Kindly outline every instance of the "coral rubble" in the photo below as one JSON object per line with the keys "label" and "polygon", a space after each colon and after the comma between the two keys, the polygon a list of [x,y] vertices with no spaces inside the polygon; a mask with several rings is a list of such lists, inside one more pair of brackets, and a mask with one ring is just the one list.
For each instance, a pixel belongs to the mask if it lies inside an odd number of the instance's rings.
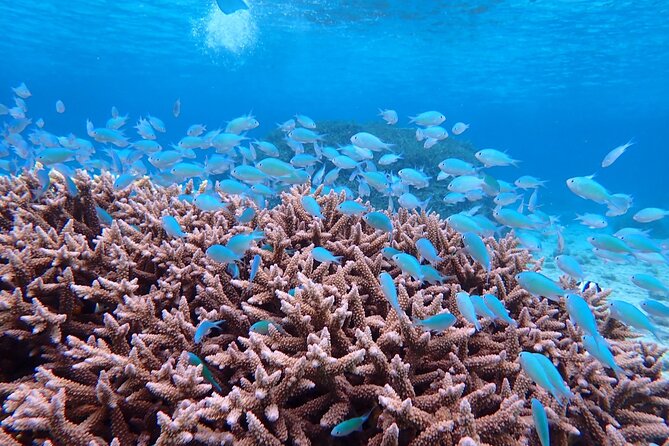
{"label": "coral rubble", "polygon": [[[393,216],[393,247],[416,255],[414,240],[427,236],[444,259],[436,268],[449,279],[442,285],[422,284],[404,276],[380,251],[389,245],[389,235],[372,230],[361,218],[342,215],[335,208],[343,196],[315,194],[325,218],[312,218],[301,206],[299,197],[309,190],[298,186],[283,194],[279,206],[258,211],[251,224],[238,226],[232,212],[244,205],[239,197],[226,197],[228,210],[204,213],[179,197],[179,187],[158,188],[146,180],[125,191],[114,191],[110,175],[91,179],[81,173],[76,179],[80,194],[73,198],[59,182],[39,200],[33,200],[34,177],[0,178],[0,361],[0,444],[88,445],[315,445],[338,444],[404,445],[539,445],[528,404],[534,396],[546,407],[553,445],[624,445],[669,444],[669,381],[662,379],[662,347],[635,341],[627,329],[609,318],[605,303],[609,291],[584,293],[594,310],[603,335],[611,341],[616,360],[629,374],[619,380],[584,351],[578,330],[569,319],[563,303],[535,299],[517,285],[514,274],[526,269],[539,269],[542,264],[517,247],[513,236],[485,241],[494,253],[491,277],[463,251],[461,237],[436,215],[401,212]],[[552,360],[576,397],[562,406],[523,372],[517,358],[521,351],[542,352]],[[461,290],[478,294],[494,292],[505,304],[518,327],[483,319],[479,333],[459,315],[454,295]],[[225,266],[204,255],[207,248],[251,229],[264,230],[265,239],[246,252],[239,277],[233,279]],[[422,319],[446,309],[459,317],[454,327],[438,333],[426,331],[390,307],[376,278],[382,270],[390,273],[397,284],[399,305],[410,315]],[[330,436],[331,429],[342,420],[361,415],[374,408],[363,430],[343,439]],[[188,236],[171,239],[160,226],[163,215],[175,216]],[[309,252],[313,246],[323,246],[342,258],[341,264],[315,262]],[[192,338],[201,320],[226,321],[196,345]],[[263,263],[254,281],[249,281],[249,262],[258,253]],[[96,204],[115,218],[109,227],[98,220]],[[264,332],[249,332],[251,325],[262,320],[272,321]],[[189,352],[203,360],[195,366]]]}

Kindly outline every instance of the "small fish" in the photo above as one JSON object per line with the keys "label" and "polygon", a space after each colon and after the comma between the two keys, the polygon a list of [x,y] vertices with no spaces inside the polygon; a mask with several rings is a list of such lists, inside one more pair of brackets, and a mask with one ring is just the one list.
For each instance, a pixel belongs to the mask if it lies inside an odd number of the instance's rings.
{"label": "small fish", "polygon": [[471,176],[476,174],[478,169],[474,165],[470,163],[457,158],[448,158],[443,160],[438,164],[438,168],[444,173],[448,175],[457,176],[461,176],[466,175]]}
{"label": "small fish", "polygon": [[57,113],[61,114],[65,112],[65,106],[62,100],[57,100],[56,103],[55,107]]}
{"label": "small fish", "polygon": [[429,239],[425,238],[419,238],[415,243],[416,248],[422,259],[424,259],[432,263],[438,263],[444,260],[439,256],[436,249]]}
{"label": "small fish", "polygon": [[431,331],[442,331],[447,329],[451,327],[456,323],[457,319],[454,315],[447,311],[426,318],[424,319],[412,318],[414,324],[423,326],[424,327]]}
{"label": "small fish", "polygon": [[369,225],[375,229],[380,230],[384,232],[393,232],[393,225],[391,220],[385,213],[376,211],[374,212],[370,212],[363,216],[363,220]]}
{"label": "small fish", "polygon": [[652,299],[648,299],[641,302],[640,307],[647,313],[654,316],[665,318],[669,318],[669,306],[667,306],[662,303]]}
{"label": "small fish", "polygon": [[645,314],[632,304],[618,300],[610,300],[608,303],[611,314],[612,317],[627,325],[640,329],[649,331],[656,339],[660,339],[655,326],[654,325]]}
{"label": "small fish", "polygon": [[528,271],[519,273],[515,277],[519,285],[531,294],[535,296],[542,296],[554,301],[558,302],[561,296],[567,293],[559,284],[547,277],[537,272]]}
{"label": "small fish", "polygon": [[343,421],[335,426],[331,431],[331,435],[335,437],[343,437],[347,436],[356,431],[362,431],[362,427],[371,414],[373,410],[373,408],[361,416],[353,418]]}
{"label": "small fish", "polygon": [[241,224],[245,224],[251,222],[255,216],[256,212],[254,208],[250,207],[244,209],[240,215],[236,217],[237,222]]}
{"label": "small fish", "polygon": [[306,212],[313,217],[318,218],[324,218],[320,206],[314,197],[310,195],[306,195],[301,197],[301,203]]}
{"label": "small fish", "polygon": [[535,189],[539,187],[545,187],[545,183],[548,181],[538,179],[535,177],[527,175],[523,175],[514,181],[514,185],[522,189]]}
{"label": "small fish", "polygon": [[216,244],[209,247],[206,251],[206,255],[213,260],[220,263],[228,263],[238,261],[241,259],[241,255],[236,253],[229,248],[223,245]]}
{"label": "small fish", "polygon": [[578,261],[574,258],[568,255],[559,255],[555,257],[556,266],[563,272],[573,278],[577,280],[581,280],[585,277],[581,266]]}
{"label": "small fish", "polygon": [[417,189],[421,189],[429,186],[429,181],[431,178],[420,171],[415,169],[409,168],[403,168],[398,171],[398,174],[403,184],[416,187]]}
{"label": "small fish", "polygon": [[[292,118],[282,123],[281,124],[277,123],[277,128],[282,131],[282,132],[287,133],[293,130],[296,126],[296,121]],[[275,156],[278,156],[278,152],[277,155]],[[271,155],[274,156],[276,155]]]}
{"label": "small fish", "polygon": [[178,222],[175,217],[168,215],[162,217],[163,228],[168,235],[175,238],[182,238],[186,236]]}
{"label": "small fish", "polygon": [[288,133],[288,137],[293,140],[300,143],[315,143],[324,140],[324,135],[319,134],[307,128],[298,127]]}
{"label": "small fish", "polygon": [[212,321],[204,320],[197,326],[193,340],[197,345],[201,342],[203,338],[209,335],[212,329],[216,328],[220,328],[220,325],[225,322],[224,320]]}
{"label": "small fish", "polygon": [[596,320],[589,305],[581,296],[574,294],[568,294],[565,299],[566,303],[566,308],[569,314],[571,321],[583,330],[587,334],[594,336],[598,335],[598,329]]}
{"label": "small fish", "polygon": [[508,311],[505,307],[503,303],[495,296],[491,294],[484,294],[482,298],[485,304],[490,311],[495,314],[496,318],[502,320],[508,324],[515,327],[518,325],[516,321],[510,317]]}
{"label": "small fish", "polygon": [[228,263],[226,267],[226,270],[230,275],[233,279],[239,279],[240,275],[240,271],[238,265],[235,263]]}
{"label": "small fish", "polygon": [[420,262],[413,256],[404,252],[400,252],[400,253],[393,255],[392,259],[402,271],[402,272],[407,274],[414,278],[414,279],[422,282],[424,279],[424,274],[421,268]]}
{"label": "small fish", "polygon": [[623,241],[613,236],[606,234],[597,234],[587,238],[588,242],[595,247],[605,250],[617,253],[632,253],[633,251],[630,247],[626,245]]}
{"label": "small fish", "polygon": [[95,206],[96,212],[96,214],[99,220],[104,224],[110,227],[113,221],[113,218],[107,211],[102,208],[98,206]]}
{"label": "small fish", "polygon": [[427,111],[421,113],[416,116],[412,117],[410,115],[410,123],[414,123],[420,126],[426,127],[439,125],[445,121],[446,117],[441,113],[437,111]]}
{"label": "small fish", "polygon": [[519,361],[524,372],[536,383],[554,396],[559,403],[561,400],[560,396],[545,371],[538,358],[531,352],[524,351],[519,354]]}
{"label": "small fish", "polygon": [[391,109],[379,109],[379,114],[377,115],[382,117],[381,118],[389,125],[395,125],[398,121],[398,115],[396,111]]}
{"label": "small fish", "polygon": [[383,257],[387,260],[393,260],[393,256],[397,254],[401,254],[403,252],[399,250],[391,247],[386,247],[381,250],[382,254]]}
{"label": "small fish", "polygon": [[208,193],[204,193],[199,195],[193,200],[193,204],[198,208],[203,211],[216,211],[224,209],[228,206],[228,203],[223,203],[220,198],[217,194]]}
{"label": "small fish", "polygon": [[606,218],[600,215],[591,213],[587,213],[582,215],[577,214],[576,220],[580,221],[583,225],[588,227],[592,229],[600,229],[606,227],[608,224]]}
{"label": "small fish", "polygon": [[366,206],[354,201],[348,200],[339,204],[336,208],[340,213],[347,215],[357,215],[361,214],[367,210]]}
{"label": "small fish", "polygon": [[471,323],[475,326],[476,331],[479,331],[481,328],[480,322],[478,321],[474,305],[471,300],[470,296],[467,292],[461,291],[456,294],[456,301],[457,307],[459,311],[465,320]]}
{"label": "small fish", "polygon": [[27,99],[28,98],[32,95],[28,88],[24,82],[22,82],[19,86],[15,87],[12,87],[12,91],[19,97],[23,99]]}
{"label": "small fish", "polygon": [[494,149],[484,149],[475,153],[475,157],[487,168],[489,167],[502,166],[507,166],[511,165],[517,168],[519,160],[512,159],[509,155],[504,152],[498,151]]}
{"label": "small fish", "polygon": [[470,127],[470,125],[462,122],[458,122],[453,125],[453,126],[451,130],[454,135],[460,135]]}
{"label": "small fish", "polygon": [[541,446],[550,446],[550,435],[549,424],[545,409],[541,403],[536,398],[532,398],[531,403],[532,414],[535,425],[536,432],[540,440]]}
{"label": "small fish", "polygon": [[261,264],[262,258],[259,254],[255,254],[253,258],[251,265],[250,273],[249,277],[249,281],[252,282],[255,278],[259,269]]}
{"label": "small fish", "polygon": [[612,369],[616,375],[621,376],[625,375],[625,371],[621,367],[616,364],[615,359],[605,339],[598,334],[593,335],[589,334],[583,336],[583,345],[586,351],[601,363],[607,367]]}
{"label": "small fish", "polygon": [[316,260],[320,262],[325,263],[330,262],[338,264],[341,262],[342,256],[334,256],[330,251],[325,248],[321,247],[316,247],[312,249],[312,257]]}
{"label": "small fish", "polygon": [[385,166],[393,164],[398,161],[403,159],[403,158],[402,154],[396,154],[392,153],[390,154],[386,154],[380,157],[378,161],[378,165]]}
{"label": "small fish", "polygon": [[605,168],[610,166],[631,146],[635,144],[631,139],[628,142],[611,150],[604,158],[601,164],[602,167]]}
{"label": "small fish", "polygon": [[422,201],[417,197],[413,194],[409,192],[405,192],[397,199],[401,207],[408,210],[412,210],[418,208],[425,210],[431,198],[429,197],[425,200]]}
{"label": "small fish", "polygon": [[399,314],[404,313],[399,303],[398,299],[396,286],[392,277],[386,272],[381,272],[379,276],[379,280],[382,291],[384,295],[389,302],[392,308]]}
{"label": "small fish", "polygon": [[497,319],[496,318],[495,314],[487,307],[484,301],[482,296],[471,294],[470,298],[475,310],[476,314],[481,317],[487,318],[493,320]]}
{"label": "small fish", "polygon": [[255,231],[248,233],[236,234],[229,239],[225,246],[240,256],[244,255],[246,251],[250,248],[253,242],[261,240],[264,236],[264,231]]}
{"label": "small fish", "polygon": [[431,284],[440,284],[446,281],[454,278],[454,276],[442,276],[440,272],[430,265],[421,265],[420,267],[424,276],[425,281]]}
{"label": "small fish", "polygon": [[252,332],[264,335],[269,335],[269,327],[270,325],[276,328],[279,332],[283,334],[287,334],[283,328],[278,323],[267,320],[260,320],[255,323],[250,327],[249,332]]}
{"label": "small fish", "polygon": [[314,120],[308,116],[301,114],[297,114],[296,113],[295,118],[300,125],[308,129],[312,130],[317,128],[316,124]]}
{"label": "small fish", "polygon": [[668,215],[669,215],[669,210],[665,210],[660,208],[651,207],[645,208],[637,212],[632,218],[636,221],[642,223],[648,223],[656,221],[661,219]]}
{"label": "small fish", "polygon": [[181,110],[181,103],[180,98],[176,98],[178,99],[174,102],[174,104],[172,108],[172,113],[175,118],[177,118],[180,116]]}
{"label": "small fish", "polygon": [[652,293],[663,295],[669,295],[669,287],[657,278],[651,275],[647,274],[637,273],[632,276],[631,280],[635,285],[648,291]]}
{"label": "small fish", "polygon": [[466,232],[462,234],[463,245],[468,254],[475,260],[481,264],[488,274],[491,272],[491,261],[489,252],[483,240],[476,234],[472,232]]}
{"label": "small fish", "polygon": [[189,364],[196,366],[202,366],[202,375],[219,393],[222,392],[222,388],[220,386],[215,380],[211,372],[203,361],[196,355],[194,353],[188,352]]}

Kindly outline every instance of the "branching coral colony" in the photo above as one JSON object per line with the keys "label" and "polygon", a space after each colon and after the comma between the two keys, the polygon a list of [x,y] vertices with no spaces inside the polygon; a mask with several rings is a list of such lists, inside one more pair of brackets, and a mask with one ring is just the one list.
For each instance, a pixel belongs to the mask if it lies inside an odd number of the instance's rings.
{"label": "branching coral colony", "polygon": [[[389,234],[374,230],[359,216],[345,216],[335,209],[344,197],[313,192],[324,218],[311,217],[302,206],[303,187],[283,194],[279,206],[257,212],[250,224],[238,225],[233,214],[247,203],[224,195],[228,209],[205,213],[178,197],[182,190],[156,188],[148,181],[140,181],[130,190],[114,191],[110,175],[92,180],[81,173],[75,180],[80,192],[73,198],[61,182],[36,201],[30,191],[39,185],[34,177],[1,178],[0,234],[0,350],[1,445],[94,445],[303,445],[350,444],[393,445],[539,445],[532,407],[545,407],[552,445],[626,445],[668,444],[669,382],[661,378],[663,348],[631,339],[632,332],[608,316],[607,291],[582,293],[596,316],[598,327],[625,373],[617,376],[584,350],[581,328],[573,326],[563,303],[533,297],[515,282],[517,272],[540,269],[542,264],[517,247],[513,236],[486,239],[492,262],[490,274],[465,252],[461,236],[437,216],[401,211],[393,216],[392,248],[417,256],[415,241],[428,238],[443,260],[435,266],[446,282],[421,283],[402,272],[381,250],[390,246]],[[481,317],[479,331],[460,314],[456,294],[462,290],[475,295],[496,294],[517,324]],[[525,372],[519,358],[522,351],[540,353],[555,365],[573,397],[561,403]],[[263,240],[253,240],[241,259],[238,279],[231,277],[231,269],[204,254],[211,245],[228,243],[233,235],[262,230]],[[430,331],[425,319],[447,311],[456,316],[454,326]],[[175,217],[187,235],[183,238],[167,236],[160,219],[167,214]],[[391,306],[378,279],[382,271],[391,274],[398,300]],[[318,245],[341,257],[341,262],[316,262],[310,252]],[[347,433],[340,423],[370,412],[368,418]],[[222,321],[219,325],[193,339],[201,321]],[[96,205],[110,213],[114,222],[106,226],[98,217]],[[259,254],[261,262],[253,281],[249,281],[251,260]]]}

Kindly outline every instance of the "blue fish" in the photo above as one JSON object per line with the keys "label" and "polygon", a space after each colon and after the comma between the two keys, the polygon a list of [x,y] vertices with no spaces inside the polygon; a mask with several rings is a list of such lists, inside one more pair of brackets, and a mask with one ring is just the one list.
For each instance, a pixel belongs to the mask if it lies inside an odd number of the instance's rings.
{"label": "blue fish", "polygon": [[110,227],[113,221],[113,218],[107,211],[102,208],[98,206],[95,206],[97,216],[100,221],[104,224]]}
{"label": "blue fish", "polygon": [[454,325],[457,319],[454,315],[448,312],[444,312],[422,319],[412,318],[414,324],[422,326],[430,330],[437,331],[442,331],[447,329]]}
{"label": "blue fish", "polygon": [[541,446],[550,446],[550,438],[549,425],[545,409],[541,403],[537,399],[533,398],[531,401],[532,413],[536,431],[541,443]]}
{"label": "blue fish", "polygon": [[518,325],[516,321],[510,317],[508,311],[505,307],[503,303],[495,296],[491,294],[484,294],[482,298],[487,308],[491,310],[491,312],[495,314],[496,319],[500,319],[510,325],[514,326],[514,327]]}
{"label": "blue fish", "polygon": [[251,268],[249,277],[249,281],[252,282],[254,279],[259,269],[261,262],[262,259],[260,255],[256,254],[253,258],[251,265]]}
{"label": "blue fish", "polygon": [[581,296],[574,294],[568,294],[566,297],[566,307],[572,321],[574,323],[578,326],[587,334],[594,336],[598,335],[598,330],[595,318],[588,304]]}
{"label": "blue fish", "polygon": [[220,393],[222,390],[219,384],[215,380],[211,372],[203,361],[196,355],[194,353],[188,352],[189,362],[192,365],[197,366],[202,365],[202,374],[205,379]]}
{"label": "blue fish", "polygon": [[309,195],[301,197],[301,203],[306,212],[313,217],[320,218],[324,218],[322,214],[321,209],[318,203],[315,198]]}
{"label": "blue fish", "polygon": [[222,320],[215,321],[203,320],[196,328],[195,334],[193,339],[196,344],[200,343],[204,337],[208,336],[212,329],[216,328],[220,328],[220,325],[226,321]]}
{"label": "blue fish", "polygon": [[240,273],[239,266],[235,263],[228,263],[226,270],[230,275],[233,279],[239,279]]}
{"label": "blue fish", "polygon": [[267,320],[260,320],[255,323],[250,327],[249,332],[252,332],[264,335],[269,335],[269,329],[270,325],[276,328],[279,332],[283,334],[287,334],[280,324]]}
{"label": "blue fish", "polygon": [[206,255],[211,258],[211,259],[220,263],[229,263],[237,261],[241,259],[241,256],[223,245],[217,244],[218,245],[213,245],[206,250]]}
{"label": "blue fish", "polygon": [[325,248],[321,247],[315,247],[312,251],[312,255],[314,259],[320,262],[331,262],[339,264],[343,256],[334,256],[330,251]]}
{"label": "blue fish", "polygon": [[421,257],[426,260],[432,263],[438,263],[443,260],[438,254],[436,249],[429,239],[425,238],[420,238],[414,243]]}
{"label": "blue fish", "polygon": [[381,272],[379,276],[379,280],[383,294],[387,299],[392,307],[398,314],[399,316],[403,311],[399,303],[398,298],[396,286],[392,277],[389,273],[385,272]]}
{"label": "blue fish", "polygon": [[247,208],[236,218],[238,223],[243,224],[251,222],[255,216],[256,212],[255,211],[252,207],[248,207],[250,208]]}
{"label": "blue fish", "polygon": [[169,236],[177,238],[182,238],[186,236],[175,217],[167,215],[162,217],[162,221],[163,227],[165,231]]}
{"label": "blue fish", "polygon": [[261,240],[264,236],[264,231],[252,231],[254,232],[234,235],[226,244],[226,247],[231,250],[235,253],[241,256],[250,248],[251,244],[255,241]]}
{"label": "blue fish", "polygon": [[343,421],[335,426],[331,431],[331,435],[335,437],[342,437],[347,436],[356,431],[362,431],[362,426],[372,413],[373,408],[366,413],[362,416],[353,418]]}

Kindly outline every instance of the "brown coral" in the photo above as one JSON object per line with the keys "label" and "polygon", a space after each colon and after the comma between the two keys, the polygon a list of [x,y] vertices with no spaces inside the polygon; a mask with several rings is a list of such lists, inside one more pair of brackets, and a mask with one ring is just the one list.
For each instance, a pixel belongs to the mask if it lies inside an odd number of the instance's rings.
{"label": "brown coral", "polygon": [[[35,181],[31,176],[0,180],[1,207],[14,221],[0,232],[0,350],[0,396],[3,406],[0,440],[3,444],[106,445],[275,445],[344,444],[329,434],[335,424],[375,408],[364,430],[345,439],[350,444],[395,445],[498,445],[537,444],[528,402],[534,396],[545,405],[551,425],[552,444],[645,444],[666,441],[669,431],[664,421],[669,415],[669,383],[661,377],[663,348],[629,339],[630,333],[615,323],[606,321],[606,292],[585,294],[628,377],[619,380],[583,351],[578,330],[569,321],[563,304],[534,299],[517,286],[513,276],[526,266],[541,267],[510,237],[486,241],[494,251],[491,278],[463,253],[460,236],[437,216],[400,211],[394,218],[393,247],[415,255],[414,240],[427,236],[446,259],[437,266],[441,273],[452,278],[442,285],[421,284],[406,277],[380,253],[389,241],[358,218],[342,216],[334,209],[343,196],[315,194],[325,218],[313,220],[300,206],[301,187],[283,194],[279,206],[258,212],[251,226],[264,232],[263,247],[253,246],[244,257],[245,266],[256,253],[264,264],[252,283],[245,267],[235,280],[223,266],[204,255],[206,248],[252,228],[238,225],[229,211],[203,212],[178,198],[179,188],[159,188],[144,180],[132,191],[114,191],[109,175],[92,180],[80,174],[78,197],[70,197],[59,183],[36,203],[29,192]],[[479,332],[459,317],[456,326],[438,334],[426,332],[390,308],[376,279],[382,270],[396,278],[401,308],[420,319],[447,309],[456,315],[455,294],[461,290],[476,293],[493,292],[503,300],[519,327],[484,320]],[[567,406],[561,406],[522,372],[517,357],[522,350],[542,352],[551,358],[576,396]],[[226,319],[225,328],[194,344],[195,326],[204,320]],[[161,215],[174,215],[188,234],[185,239],[169,239],[160,226]],[[308,251],[316,244],[344,257],[341,264],[317,264]],[[184,352],[192,352],[202,358],[222,390],[218,393]],[[102,228],[93,206],[102,206],[115,218],[111,226]],[[267,335],[249,332],[249,326],[262,319],[271,320]],[[244,205],[240,198],[228,198],[233,209]]]}

